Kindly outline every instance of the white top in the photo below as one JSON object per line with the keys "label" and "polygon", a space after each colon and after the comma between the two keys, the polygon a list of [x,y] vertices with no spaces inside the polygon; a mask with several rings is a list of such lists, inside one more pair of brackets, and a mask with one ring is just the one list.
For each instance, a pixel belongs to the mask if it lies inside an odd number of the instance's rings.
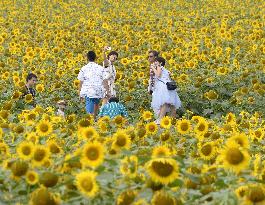
{"label": "white top", "polygon": [[[103,61],[104,73],[104,79],[107,79],[107,81],[109,88],[110,94],[112,97],[116,96],[115,86],[116,70],[113,64],[108,60],[109,62],[108,66],[106,67]],[[107,91],[107,89],[106,91],[104,87],[103,89],[104,93],[104,97],[106,97]]]}
{"label": "white top", "polygon": [[103,80],[105,79],[104,74],[104,68],[94,62],[89,62],[88,64],[81,68],[81,69],[78,75],[78,79],[83,82],[80,93],[80,97],[84,97],[86,96],[90,98],[102,98],[103,96]]}

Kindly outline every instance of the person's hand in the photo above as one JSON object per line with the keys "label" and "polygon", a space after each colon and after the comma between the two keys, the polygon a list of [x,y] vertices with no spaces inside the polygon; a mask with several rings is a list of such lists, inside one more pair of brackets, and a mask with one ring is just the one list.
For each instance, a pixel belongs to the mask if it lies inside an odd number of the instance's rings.
{"label": "person's hand", "polygon": [[107,91],[106,96],[108,98],[112,97],[111,96],[111,95],[110,91]]}

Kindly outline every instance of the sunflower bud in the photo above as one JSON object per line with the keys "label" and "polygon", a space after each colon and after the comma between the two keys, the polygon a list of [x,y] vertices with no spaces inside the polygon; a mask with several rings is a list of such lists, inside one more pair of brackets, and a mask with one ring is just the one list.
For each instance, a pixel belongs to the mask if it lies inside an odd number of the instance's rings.
{"label": "sunflower bud", "polygon": [[50,172],[45,172],[41,174],[39,182],[41,183],[39,184],[43,184],[46,187],[52,187],[56,185],[58,181],[58,176]]}
{"label": "sunflower bud", "polygon": [[40,201],[42,205],[58,205],[59,203],[54,197],[48,190],[47,188],[43,187],[41,188],[40,188],[36,190],[32,193],[31,200],[31,204],[34,205],[39,205],[40,203]]}
{"label": "sunflower bud", "polygon": [[11,170],[14,176],[19,177],[25,175],[28,169],[28,164],[26,162],[22,161],[18,161],[14,162],[11,166]]}

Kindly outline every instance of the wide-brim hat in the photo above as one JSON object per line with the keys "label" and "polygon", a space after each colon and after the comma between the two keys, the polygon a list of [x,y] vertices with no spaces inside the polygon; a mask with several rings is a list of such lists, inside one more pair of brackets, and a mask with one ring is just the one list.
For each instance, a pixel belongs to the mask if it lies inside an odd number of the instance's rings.
{"label": "wide-brim hat", "polygon": [[56,103],[59,105],[66,105],[67,104],[65,100],[60,100]]}

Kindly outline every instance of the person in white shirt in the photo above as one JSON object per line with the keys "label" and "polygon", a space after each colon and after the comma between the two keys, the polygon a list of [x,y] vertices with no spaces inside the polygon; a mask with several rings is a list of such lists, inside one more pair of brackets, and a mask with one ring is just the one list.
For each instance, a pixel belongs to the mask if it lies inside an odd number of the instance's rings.
{"label": "person in white shirt", "polygon": [[[103,50],[103,54],[104,60],[103,64],[104,70],[104,75],[105,79],[103,82],[104,87],[103,92],[104,92],[103,94],[102,105],[106,104],[110,98],[111,97],[116,97],[115,82],[116,74],[116,70],[114,64],[118,57],[118,53],[115,51],[111,51],[107,56],[106,54],[106,50],[111,47],[104,47]],[[104,88],[106,87],[107,89]]]}
{"label": "person in white shirt", "polygon": [[104,68],[96,63],[95,64],[96,55],[94,51],[89,51],[87,54],[88,62],[89,60],[88,64],[81,68],[81,69],[78,75],[78,79],[80,80],[79,95],[82,102],[85,98],[86,108],[86,112],[90,114],[93,114],[96,120],[96,116],[99,109],[99,103],[103,96],[103,88],[104,72]]}

